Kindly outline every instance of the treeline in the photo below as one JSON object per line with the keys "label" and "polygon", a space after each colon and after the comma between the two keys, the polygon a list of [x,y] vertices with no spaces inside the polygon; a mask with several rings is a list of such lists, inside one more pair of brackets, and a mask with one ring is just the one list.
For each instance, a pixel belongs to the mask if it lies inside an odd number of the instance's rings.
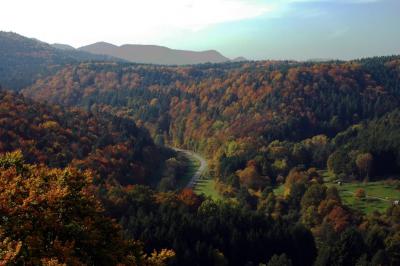
{"label": "treeline", "polygon": [[381,178],[393,176],[397,176],[400,172],[400,109],[396,110],[387,114],[383,117],[364,122],[353,126],[337,135],[332,141],[333,147],[335,147],[335,152],[328,158],[328,166],[330,170],[339,176],[348,177],[355,179],[374,178]]}

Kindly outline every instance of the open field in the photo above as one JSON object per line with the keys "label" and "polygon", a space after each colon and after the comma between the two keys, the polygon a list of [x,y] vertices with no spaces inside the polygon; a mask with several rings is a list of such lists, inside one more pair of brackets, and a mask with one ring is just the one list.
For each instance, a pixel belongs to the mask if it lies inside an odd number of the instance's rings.
{"label": "open field", "polygon": [[206,196],[208,196],[215,200],[223,199],[222,198],[222,197],[215,188],[215,181],[212,179],[199,179],[195,185],[194,189],[195,193],[199,194],[203,194]]}
{"label": "open field", "polygon": [[[395,200],[400,200],[400,192],[394,186],[388,185],[381,181],[376,182],[371,182],[365,183],[361,182],[353,183],[344,183],[340,186],[336,185],[339,191],[341,197],[344,203],[362,211],[367,214],[376,211],[384,212],[393,202]],[[366,198],[362,199],[359,199],[354,196],[355,191],[359,188],[364,189],[366,193]],[[331,183],[327,185],[335,185]]]}
{"label": "open field", "polygon": [[[342,199],[344,203],[367,214],[376,211],[383,212],[392,204],[394,200],[400,200],[400,191],[393,185],[388,184],[383,181],[365,182],[343,183],[340,185],[333,181],[335,178],[330,175],[327,171],[321,171],[324,181],[327,186],[336,186]],[[361,187],[366,193],[366,198],[363,199],[359,199],[354,196],[355,191]],[[284,186],[282,185],[274,189],[274,193],[277,195],[283,195],[284,190]]]}
{"label": "open field", "polygon": [[[340,185],[333,181],[336,179],[327,171],[321,171],[324,181],[328,186],[336,186],[344,203],[356,209],[358,209],[368,214],[374,211],[378,211],[383,212],[392,204],[394,200],[400,200],[400,191],[393,185],[388,184],[383,181],[360,182],[344,183]],[[355,190],[362,188],[366,193],[366,198],[362,199],[359,199],[354,196]]]}

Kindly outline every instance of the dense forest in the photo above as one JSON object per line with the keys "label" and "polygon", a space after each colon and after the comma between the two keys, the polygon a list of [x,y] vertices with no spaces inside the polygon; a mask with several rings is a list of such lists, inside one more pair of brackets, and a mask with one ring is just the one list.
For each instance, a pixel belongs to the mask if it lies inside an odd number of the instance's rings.
{"label": "dense forest", "polygon": [[[123,226],[127,235],[143,241],[148,250],[163,248],[169,248],[176,251],[176,256],[169,262],[173,265],[311,265],[374,265],[397,265],[400,261],[398,250],[400,242],[399,227],[399,216],[400,206],[395,206],[389,209],[386,214],[364,217],[343,205],[335,187],[328,188],[318,182],[318,178],[314,171],[292,171],[285,185],[289,195],[285,198],[276,197],[273,193],[264,193],[254,210],[249,207],[254,202],[245,190],[238,198],[238,202],[217,202],[197,196],[189,190],[185,190],[178,194],[166,193],[156,193],[145,187],[138,186],[130,190],[121,191],[117,189],[111,192],[118,203],[111,203],[111,216],[117,218]],[[282,261],[277,264],[278,256]]]}
{"label": "dense forest", "polygon": [[[209,157],[214,175],[226,183],[233,185],[239,183],[262,188],[269,184],[275,184],[279,176],[286,176],[291,168],[299,165],[322,168],[326,167],[328,158],[335,150],[334,137],[339,133],[357,124],[381,117],[399,106],[400,96],[400,60],[396,56],[347,62],[314,63],[270,62],[230,63],[219,65],[205,65],[182,67],[170,67],[123,64],[83,64],[66,67],[55,75],[38,81],[23,92],[27,96],[68,106],[80,106],[90,111],[105,112],[133,119],[139,124],[147,127],[158,144],[169,144],[200,151]],[[377,176],[387,174],[377,168],[373,173]],[[364,152],[373,152],[364,147]]]}
{"label": "dense forest", "polygon": [[110,218],[106,216],[100,203],[96,198],[92,183],[93,177],[90,172],[83,172],[71,167],[62,169],[54,168],[48,168],[43,165],[36,165],[26,164],[23,154],[19,151],[0,155],[0,212],[1,216],[0,233],[0,265],[42,265],[51,266],[74,265],[165,265],[166,260],[174,256],[174,251],[163,249],[158,252],[154,251],[150,254],[144,253],[142,243],[124,239],[120,227]]}
{"label": "dense forest", "polygon": [[[343,265],[371,266],[400,264],[400,204],[388,204],[385,211],[365,213],[347,204],[340,193],[340,183],[381,181],[399,190],[400,158],[400,57],[396,56],[326,62],[267,61],[179,66],[142,65],[108,61],[90,62],[105,59],[55,50],[46,44],[11,33],[0,33],[0,83],[3,89],[10,88],[24,94],[0,90],[0,265],[266,265],[270,266]],[[168,146],[190,149],[203,154],[209,161],[209,174],[217,180],[218,190],[223,199],[219,201],[197,194],[190,188],[178,189],[177,184],[187,170],[187,160]],[[358,202],[367,197],[365,191],[359,190],[351,196]],[[325,182],[327,172],[338,186]]]}
{"label": "dense forest", "polygon": [[99,176],[98,183],[120,184],[124,185],[133,184],[149,184],[156,181],[166,160],[174,156],[174,152],[155,145],[145,129],[137,127],[133,121],[108,114],[89,113],[78,109],[68,109],[58,106],[52,106],[35,102],[15,93],[5,92],[0,92],[0,148],[0,152],[8,152],[20,149],[29,163],[43,163],[50,167],[64,167],[72,165],[81,169],[94,169]]}
{"label": "dense forest", "polygon": [[400,156],[399,152],[400,148],[400,111],[398,108],[382,117],[355,125],[337,135],[332,141],[332,146],[335,147],[335,151],[328,159],[328,165],[334,173],[347,177],[363,178],[361,177],[383,178],[389,176],[396,176],[400,171]]}
{"label": "dense forest", "polygon": [[[325,188],[317,172],[292,170],[285,183],[288,193],[286,198],[275,197],[274,193],[264,194],[254,211],[247,205],[254,203],[248,194],[238,198],[239,202],[217,202],[195,195],[190,189],[177,193],[160,193],[143,186],[123,187],[115,186],[107,190],[107,200],[102,203],[96,199],[97,191],[91,171],[82,172],[72,167],[61,169],[26,163],[21,152],[13,152],[0,156],[0,211],[3,218],[1,224],[1,263],[8,265],[219,265],[314,265],[396,265],[400,262],[399,249],[400,243],[399,224],[400,206],[394,206],[388,209],[386,214],[364,217],[343,205],[335,187]],[[118,219],[123,228],[118,227],[110,217]],[[125,240],[126,236],[137,241]]]}

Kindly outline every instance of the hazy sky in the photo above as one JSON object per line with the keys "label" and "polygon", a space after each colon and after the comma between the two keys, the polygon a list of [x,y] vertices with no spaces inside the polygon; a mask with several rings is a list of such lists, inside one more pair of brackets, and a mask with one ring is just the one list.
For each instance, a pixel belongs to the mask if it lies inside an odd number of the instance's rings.
{"label": "hazy sky", "polygon": [[216,49],[228,57],[244,56],[250,59],[294,59],[339,58],[344,59],[376,55],[400,54],[400,0],[111,0],[1,0],[0,8],[0,30],[11,31],[51,43],[65,43],[77,47],[99,41],[105,41],[120,45],[125,43],[166,45],[173,48],[199,50]]}

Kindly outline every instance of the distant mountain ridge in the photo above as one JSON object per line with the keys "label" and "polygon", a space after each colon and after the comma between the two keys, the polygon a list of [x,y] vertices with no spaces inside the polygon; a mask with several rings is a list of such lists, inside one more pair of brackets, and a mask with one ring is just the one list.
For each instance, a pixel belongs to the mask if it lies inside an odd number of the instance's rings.
{"label": "distant mountain ridge", "polygon": [[75,50],[75,48],[71,46],[66,44],[55,43],[50,45],[52,46],[52,47],[57,49],[64,50]]}
{"label": "distant mountain ridge", "polygon": [[244,57],[240,56],[241,57],[237,57],[230,61],[235,62],[242,62],[247,61],[249,60]]}
{"label": "distant mountain ridge", "polygon": [[219,63],[232,61],[215,50],[200,51],[178,50],[162,46],[152,45],[143,45],[129,44],[118,46],[104,42],[98,42],[96,43],[78,48],[78,50],[96,54],[106,55],[126,60],[132,62],[150,64],[173,65],[199,64],[204,63]]}
{"label": "distant mountain ridge", "polygon": [[13,32],[8,32],[0,31],[0,86],[17,90],[21,89],[35,81],[37,79],[48,74],[54,73],[58,68],[67,64],[89,61],[123,61],[123,60],[103,55],[99,55],[77,50],[72,47],[69,48],[65,45],[51,45],[33,38],[28,38]]}
{"label": "distant mountain ridge", "polygon": [[70,45],[57,43],[53,44],[49,44],[33,38],[28,38],[13,32],[8,32],[0,31],[0,87],[16,90],[20,90],[30,85],[38,79],[54,73],[66,65],[84,62],[101,61],[124,62],[128,62],[148,64],[171,65],[188,65],[206,63],[216,63],[246,61],[244,57],[231,60],[214,50],[202,51],[201,52],[171,49],[166,47],[153,45],[127,45],[117,46],[109,43],[101,42],[86,46],[76,49]]}

